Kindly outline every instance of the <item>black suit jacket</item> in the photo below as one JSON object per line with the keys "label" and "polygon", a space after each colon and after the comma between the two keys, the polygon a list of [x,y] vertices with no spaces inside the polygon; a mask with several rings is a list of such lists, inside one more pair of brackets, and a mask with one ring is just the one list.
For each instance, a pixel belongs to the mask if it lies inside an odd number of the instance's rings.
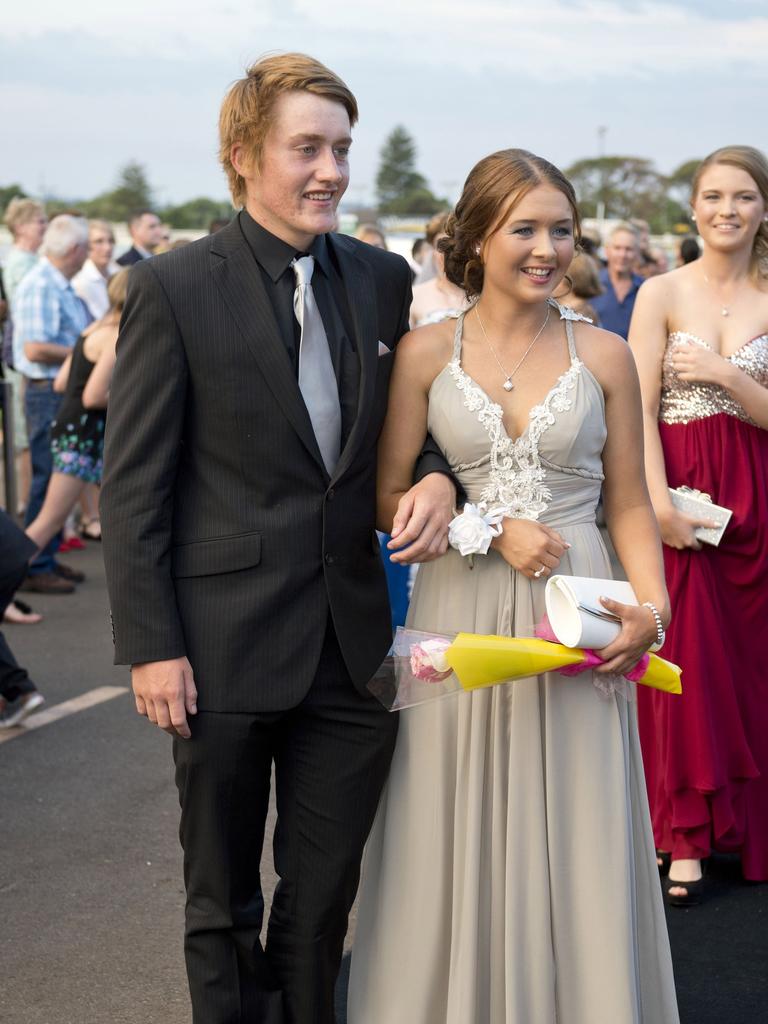
{"label": "black suit jacket", "polygon": [[135,246],[131,246],[126,252],[119,257],[116,261],[120,266],[127,267],[143,261],[145,257],[137,250]]}
{"label": "black suit jacket", "polygon": [[[330,611],[343,656],[355,685],[362,691],[392,642],[387,593],[374,527],[376,445],[382,424],[395,345],[407,329],[411,277],[405,260],[341,235],[329,236],[348,298],[360,362],[357,416],[333,476],[329,479],[258,268],[236,221],[215,235],[138,265],[131,272],[108,411],[101,513],[118,664],[188,656],[195,672],[200,709],[224,711],[280,710],[298,704],[312,683]],[[379,341],[391,352],[380,356]]]}

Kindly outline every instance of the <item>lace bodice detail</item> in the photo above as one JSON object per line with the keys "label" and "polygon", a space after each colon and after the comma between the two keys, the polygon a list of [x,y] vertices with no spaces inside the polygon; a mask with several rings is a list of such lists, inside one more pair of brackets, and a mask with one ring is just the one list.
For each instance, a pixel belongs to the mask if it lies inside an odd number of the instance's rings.
{"label": "lace bodice detail", "polygon": [[453,358],[448,368],[452,378],[463,397],[466,408],[476,413],[479,421],[487,431],[490,442],[490,462],[488,478],[479,498],[490,508],[502,506],[510,517],[537,520],[546,509],[551,498],[551,492],[546,483],[546,470],[541,458],[539,446],[542,435],[555,421],[555,414],[567,411],[571,405],[570,395],[583,366],[576,353],[572,321],[586,318],[550,300],[565,322],[571,363],[541,403],[531,409],[527,426],[519,437],[512,439],[504,427],[503,410],[463,369],[461,363],[461,344],[464,314],[459,319],[456,329]]}
{"label": "lace bodice detail", "polygon": [[[722,413],[734,416],[748,423],[755,423],[741,405],[720,385],[705,383],[694,383],[682,381],[672,367],[672,358],[676,345],[689,344],[711,348],[704,340],[688,332],[676,331],[670,334],[662,362],[662,386],[660,398],[659,421],[669,424],[687,423]],[[763,386],[768,388],[768,332],[751,340],[726,359],[745,372]]]}

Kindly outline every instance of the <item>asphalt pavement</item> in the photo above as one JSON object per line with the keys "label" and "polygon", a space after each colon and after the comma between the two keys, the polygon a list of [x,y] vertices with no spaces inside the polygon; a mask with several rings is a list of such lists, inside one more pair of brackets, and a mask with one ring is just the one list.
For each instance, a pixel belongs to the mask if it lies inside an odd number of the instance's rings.
{"label": "asphalt pavement", "polygon": [[[26,666],[48,701],[36,727],[0,734],[0,1023],[5,1024],[190,1024],[182,951],[183,887],[177,832],[178,813],[169,738],[135,714],[126,669],[113,667],[107,600],[99,545],[90,544],[86,551],[67,555],[64,560],[88,573],[88,579],[72,596],[48,597],[25,595],[46,620],[38,626],[6,626],[4,630],[19,661]],[[762,1024],[768,1017],[768,885],[748,886],[740,880],[734,858],[716,858],[710,866],[710,899],[698,909],[668,911],[683,1024]],[[270,893],[275,877],[267,863],[264,888]],[[346,962],[338,986],[343,1002]]]}

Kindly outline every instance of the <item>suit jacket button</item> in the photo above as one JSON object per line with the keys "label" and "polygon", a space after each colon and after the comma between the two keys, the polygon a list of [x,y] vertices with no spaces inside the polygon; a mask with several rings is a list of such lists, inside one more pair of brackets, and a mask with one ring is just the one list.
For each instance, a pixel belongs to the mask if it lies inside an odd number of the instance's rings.
{"label": "suit jacket button", "polygon": [[335,492],[334,488],[330,488],[327,493],[327,500],[332,501],[335,497]]}
{"label": "suit jacket button", "polygon": [[326,564],[331,565],[333,564],[335,560],[333,555],[331,554],[326,554],[324,559]]}

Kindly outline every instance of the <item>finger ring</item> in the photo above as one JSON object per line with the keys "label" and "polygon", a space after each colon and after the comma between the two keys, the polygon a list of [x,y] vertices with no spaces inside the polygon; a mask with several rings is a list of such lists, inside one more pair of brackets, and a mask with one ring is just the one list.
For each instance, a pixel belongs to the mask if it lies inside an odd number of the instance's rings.
{"label": "finger ring", "polygon": [[543,563],[540,568],[536,571],[533,574],[535,578],[540,579],[546,567]]}

